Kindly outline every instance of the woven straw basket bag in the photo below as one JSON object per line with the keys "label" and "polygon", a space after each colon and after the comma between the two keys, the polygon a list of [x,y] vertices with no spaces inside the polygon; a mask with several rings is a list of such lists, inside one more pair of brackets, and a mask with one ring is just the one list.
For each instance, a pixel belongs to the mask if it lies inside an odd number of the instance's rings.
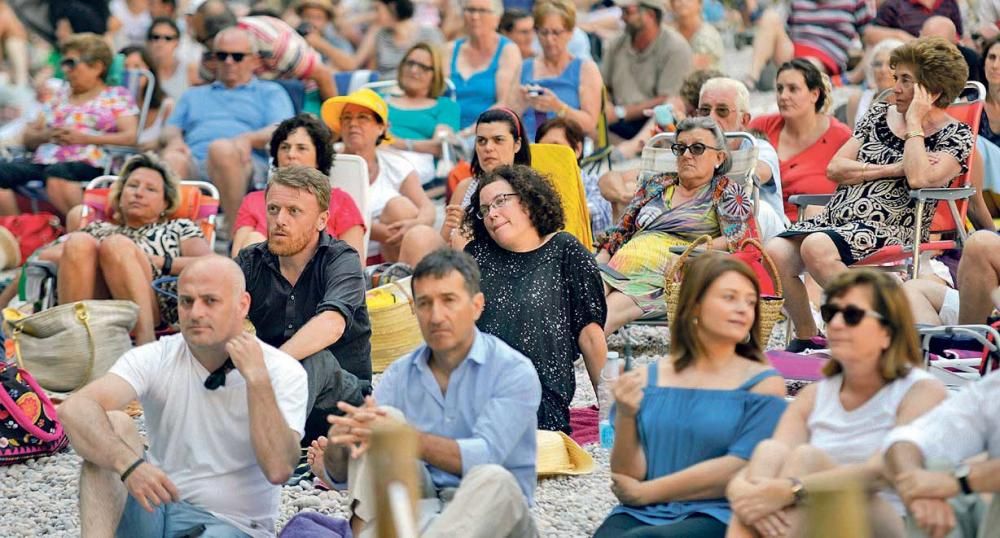
{"label": "woven straw basket bag", "polygon": [[424,342],[413,307],[412,298],[402,283],[408,283],[410,279],[403,279],[379,287],[367,292],[366,297],[371,325],[371,356],[373,372],[382,372],[394,361],[412,351]]}
{"label": "woven straw basket bag", "polygon": [[[760,332],[762,343],[766,344],[776,323],[782,318],[783,298],[783,292],[777,270],[772,259],[756,239],[748,238],[740,242],[737,251],[742,251],[751,246],[759,250],[762,262],[770,275],[775,288],[775,296],[760,296]],[[664,286],[668,320],[672,321],[676,313],[682,280],[684,266],[692,252],[702,245],[710,243],[714,238],[705,234],[692,242],[666,273]]]}

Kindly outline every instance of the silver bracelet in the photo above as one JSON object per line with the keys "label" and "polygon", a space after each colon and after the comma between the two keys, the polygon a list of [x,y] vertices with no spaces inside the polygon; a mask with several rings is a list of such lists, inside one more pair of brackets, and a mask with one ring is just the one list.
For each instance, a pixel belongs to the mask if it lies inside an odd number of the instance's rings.
{"label": "silver bracelet", "polygon": [[413,141],[407,138],[404,142],[406,150],[411,152],[415,150],[414,149]]}

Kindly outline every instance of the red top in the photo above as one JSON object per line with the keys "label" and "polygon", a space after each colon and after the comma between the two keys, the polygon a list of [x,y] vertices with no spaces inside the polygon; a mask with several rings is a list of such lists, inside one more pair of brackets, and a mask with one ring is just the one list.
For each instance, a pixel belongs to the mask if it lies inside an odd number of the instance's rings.
{"label": "red top", "polygon": [[[347,230],[355,226],[361,226],[364,230],[364,221],[360,212],[352,198],[342,190],[337,188],[332,188],[329,205],[329,215],[327,230],[332,237],[338,238]],[[250,227],[262,235],[267,236],[266,208],[264,191],[254,191],[245,196],[237,214],[234,225],[234,230],[244,227]]]}
{"label": "red top", "polygon": [[[826,132],[810,147],[789,159],[779,161],[780,177],[785,213],[791,222],[796,222],[797,207],[786,202],[790,196],[798,194],[831,194],[837,185],[826,177],[826,169],[833,156],[851,136],[850,128],[831,116],[830,123]],[[779,140],[784,121],[779,114],[760,116],[752,120],[749,128],[763,131],[772,145],[777,149],[779,145]]]}

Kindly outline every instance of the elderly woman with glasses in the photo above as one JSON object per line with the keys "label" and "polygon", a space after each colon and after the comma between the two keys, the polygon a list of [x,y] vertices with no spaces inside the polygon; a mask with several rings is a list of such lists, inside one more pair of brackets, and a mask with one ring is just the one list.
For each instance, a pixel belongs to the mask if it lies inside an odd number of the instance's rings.
{"label": "elderly woman with glasses", "polygon": [[967,162],[974,143],[972,129],[948,115],[946,108],[961,92],[968,75],[968,67],[957,47],[942,38],[922,38],[891,51],[890,61],[895,77],[895,104],[876,103],[857,126],[852,137],[839,149],[827,166],[827,174],[837,185],[833,197],[815,218],[797,223],[767,243],[767,249],[778,267],[785,296],[785,308],[793,323],[796,337],[789,345],[788,351],[800,352],[806,349],[826,347],[823,342],[813,339],[818,333],[807,292],[799,275],[806,271],[822,286],[852,265],[886,246],[911,244],[918,219],[922,224],[923,236],[917,239],[927,242],[936,203],[927,203],[922,214],[916,214],[916,200],[910,197],[911,189],[945,187],[957,176],[967,171]]}
{"label": "elderly woman with glasses", "polygon": [[114,57],[105,40],[95,34],[76,34],[63,43],[61,67],[68,83],[47,102],[36,120],[26,126],[23,135],[24,146],[35,151],[30,161],[0,162],[0,214],[17,214],[17,206],[11,189],[34,180],[44,180],[49,200],[63,215],[82,202],[82,185],[101,174],[110,157],[101,145],[135,145],[139,112],[131,95],[126,88],[107,85],[104,80]]}
{"label": "elderly woman with glasses", "polygon": [[516,92],[527,132],[533,136],[537,128],[547,120],[558,117],[572,120],[581,126],[587,135],[595,136],[601,104],[603,81],[599,68],[591,59],[574,58],[568,48],[576,22],[576,8],[571,0],[544,0],[535,4],[533,11],[534,23],[542,52],[540,57],[525,60],[522,67],[519,91]]}
{"label": "elderly woman with glasses", "polygon": [[609,335],[627,323],[643,317],[661,317],[667,312],[664,297],[664,275],[675,259],[668,247],[688,244],[702,235],[713,236],[712,249],[731,250],[747,235],[752,211],[751,204],[741,184],[725,176],[730,166],[729,154],[723,132],[711,117],[696,117],[683,120],[678,125],[676,140],[671,149],[677,157],[677,172],[642,178],[636,193],[617,226],[611,228],[599,241],[598,261],[607,263],[610,270],[603,271],[608,307],[608,317],[604,332]]}
{"label": "elderly woman with glasses", "polygon": [[825,378],[801,391],[783,414],[771,439],[758,444],[746,468],[731,481],[726,490],[734,515],[727,536],[804,536],[800,517],[802,503],[809,498],[809,492],[853,480],[873,494],[869,506],[869,520],[874,536],[902,536],[905,510],[899,497],[887,489],[882,473],[882,445],[889,432],[898,425],[907,424],[936,406],[947,396],[943,384],[922,368],[920,347],[908,301],[896,278],[870,268],[842,273],[825,289],[826,302],[821,308],[822,319],[827,323],[831,359],[824,365]]}
{"label": "elderly woman with glasses", "polygon": [[496,32],[503,7],[499,0],[464,0],[462,9],[467,36],[458,39],[450,45],[447,56],[449,60],[447,74],[455,86],[459,104],[461,108],[460,123],[464,135],[471,135],[473,126],[480,113],[495,106],[509,101],[520,77],[522,59],[517,45]]}
{"label": "elderly woman with glasses", "polygon": [[347,95],[328,99],[322,106],[321,115],[324,121],[344,142],[344,153],[358,155],[366,160],[369,176],[368,209],[371,219],[371,233],[368,248],[368,264],[397,261],[403,237],[409,230],[418,225],[434,226],[435,208],[423,189],[416,170],[407,159],[393,152],[380,149],[380,145],[391,140],[388,130],[388,109],[384,100],[370,89],[362,89]]}

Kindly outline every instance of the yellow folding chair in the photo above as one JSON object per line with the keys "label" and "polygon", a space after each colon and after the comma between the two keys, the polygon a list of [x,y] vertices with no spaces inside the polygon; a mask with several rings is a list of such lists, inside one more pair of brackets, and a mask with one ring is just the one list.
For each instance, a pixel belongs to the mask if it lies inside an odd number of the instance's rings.
{"label": "yellow folding chair", "polygon": [[566,220],[565,230],[576,237],[589,250],[593,251],[593,237],[590,224],[590,217],[583,184],[581,171],[574,153],[568,146],[552,144],[532,144],[530,149],[532,158],[532,168],[550,179],[561,198]]}

